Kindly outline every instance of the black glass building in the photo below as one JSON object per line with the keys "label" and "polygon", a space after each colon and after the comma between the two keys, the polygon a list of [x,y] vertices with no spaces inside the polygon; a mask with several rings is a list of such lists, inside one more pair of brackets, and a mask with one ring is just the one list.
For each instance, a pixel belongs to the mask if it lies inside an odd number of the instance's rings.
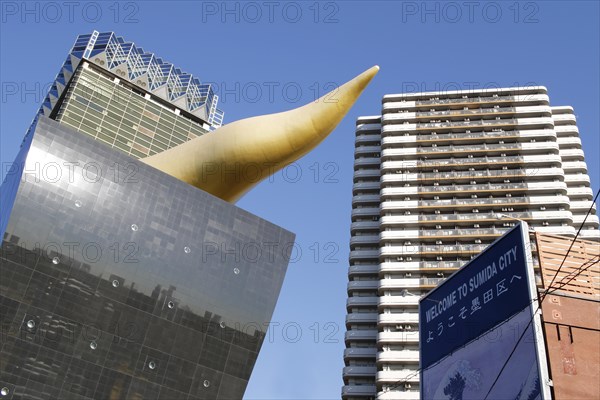
{"label": "black glass building", "polygon": [[[0,233],[3,239],[0,255],[0,399],[241,399],[266,333],[286,271],[294,238],[294,234],[138,161],[136,155],[79,130],[57,118],[59,109],[65,114],[78,89],[72,85],[80,81],[69,79],[47,116],[41,111],[25,138],[20,153],[0,189]],[[104,76],[100,69],[91,68],[89,76]],[[99,124],[101,132],[111,132],[111,125]],[[161,103],[151,97],[135,94],[146,101]]]}

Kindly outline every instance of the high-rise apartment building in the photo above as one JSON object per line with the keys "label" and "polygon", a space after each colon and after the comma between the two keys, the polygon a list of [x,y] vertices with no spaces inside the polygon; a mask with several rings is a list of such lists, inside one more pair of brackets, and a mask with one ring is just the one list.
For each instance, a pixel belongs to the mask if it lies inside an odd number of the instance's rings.
{"label": "high-rise apartment building", "polygon": [[161,152],[221,126],[224,113],[217,108],[218,100],[210,84],[204,84],[196,77],[111,32],[94,33],[79,35],[58,74],[38,113],[58,121],[136,158],[142,158]]}
{"label": "high-rise apartment building", "polygon": [[[491,243],[520,218],[538,232],[574,237],[592,203],[593,195],[573,110],[569,107],[551,107],[547,91],[543,86],[460,91],[384,95],[381,116],[360,117],[357,122],[356,132],[349,275],[344,361],[342,398],[419,399],[418,299]],[[598,220],[594,207],[578,237],[599,242]]]}

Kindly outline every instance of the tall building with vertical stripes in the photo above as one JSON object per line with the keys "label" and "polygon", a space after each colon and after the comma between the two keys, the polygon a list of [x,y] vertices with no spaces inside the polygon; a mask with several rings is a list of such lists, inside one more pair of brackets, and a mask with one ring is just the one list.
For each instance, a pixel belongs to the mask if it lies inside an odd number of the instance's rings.
{"label": "tall building with vertical stripes", "polygon": [[33,127],[39,115],[44,115],[131,156],[135,158],[142,158],[159,153],[222,126],[224,114],[217,106],[219,98],[214,92],[211,84],[201,82],[199,78],[182,70],[173,64],[112,32],[95,32],[79,35],[59,71],[35,118]]}
{"label": "tall building with vertical stripes", "polygon": [[383,97],[381,115],[360,117],[357,121],[356,132],[347,308],[342,395],[343,399],[419,399],[418,299],[478,253],[519,220],[527,221],[536,232],[574,237],[591,206],[592,208],[579,235],[580,239],[600,241],[599,221],[592,203],[593,195],[573,109],[569,107],[552,107],[545,87],[515,87],[508,88],[387,95]]}

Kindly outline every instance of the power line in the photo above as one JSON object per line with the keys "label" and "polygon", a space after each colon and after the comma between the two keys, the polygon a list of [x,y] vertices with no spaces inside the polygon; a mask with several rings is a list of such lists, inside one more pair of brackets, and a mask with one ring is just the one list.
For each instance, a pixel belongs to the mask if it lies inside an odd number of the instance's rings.
{"label": "power line", "polygon": [[[488,400],[487,399],[495,385],[501,376],[505,368],[508,364],[508,362],[518,347],[519,344],[522,339],[527,331],[532,322],[533,322],[534,316],[532,316],[527,325],[520,336],[508,357],[506,361],[503,365],[489,389],[484,398],[484,400]],[[539,311],[539,307],[538,305],[538,309]]]}
{"label": "power line", "polygon": [[599,194],[600,194],[600,190],[599,190],[592,201],[590,207],[587,212],[581,224],[564,257],[559,267],[555,273],[549,285],[545,292],[541,295],[540,304],[544,300],[554,281],[558,275],[566,260],[570,252],[582,229],[595,204]]}
{"label": "power line", "polygon": [[500,371],[489,390],[484,399],[485,400],[490,393],[500,377],[502,372],[507,365],[518,346],[529,326],[533,321],[537,312],[541,309],[542,303],[558,274],[569,254],[576,240],[588,217],[591,212],[600,192],[598,191],[579,228],[569,247],[561,264],[557,270],[546,291],[544,296],[541,297],[536,310],[534,311],[530,320],[525,329],[519,338],[508,357],[504,363]]}
{"label": "power line", "polygon": [[[562,281],[568,277],[568,275],[558,282],[558,286],[551,290],[547,293],[549,295],[561,289],[572,281],[584,272],[588,270],[596,264],[600,263],[600,258],[596,256],[596,260],[593,259],[587,262],[577,269],[578,272],[567,281],[563,283]],[[588,265],[586,267],[586,264],[590,264]],[[585,268],[581,268],[584,267],[585,265]]]}
{"label": "power line", "polygon": [[[541,305],[547,294],[550,294],[549,291],[569,254],[586,221],[592,210],[600,192],[599,190],[595,196],[574,238],[573,238],[570,246],[566,253],[564,258],[548,286],[548,289],[544,292],[539,300],[538,305],[527,325],[523,331],[495,379],[489,390],[484,398],[486,400],[500,377],[518,346],[534,319],[537,312],[541,309]],[[420,373],[422,369],[419,368],[412,374],[403,379],[399,380],[390,387],[391,390],[398,387],[404,383],[408,383],[408,380]],[[574,279],[583,272],[600,261],[600,259],[584,269],[580,265],[579,271],[569,282]],[[427,367],[426,370],[436,365],[446,358],[446,356],[437,362]],[[538,299],[535,297],[528,305],[529,306]],[[496,326],[497,327],[509,320],[512,316]],[[568,282],[561,286],[562,287],[568,283]]]}

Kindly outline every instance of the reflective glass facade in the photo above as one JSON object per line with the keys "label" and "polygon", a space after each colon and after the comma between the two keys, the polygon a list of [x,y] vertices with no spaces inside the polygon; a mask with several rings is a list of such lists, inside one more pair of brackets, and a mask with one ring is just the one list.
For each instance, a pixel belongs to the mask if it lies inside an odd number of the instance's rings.
{"label": "reflective glass facade", "polygon": [[115,79],[96,66],[83,62],[77,69],[62,100],[57,107],[56,120],[94,138],[137,158],[143,158],[163,151],[208,132],[209,126],[198,119],[194,121],[178,113],[176,108],[160,104],[151,97],[124,85],[121,80]]}
{"label": "reflective glass facade", "polygon": [[37,123],[0,253],[0,320],[2,332],[0,347],[0,386],[5,398],[118,399],[241,399],[270,321],[288,263],[294,235],[235,206],[177,180],[91,138],[42,116]]}
{"label": "reflective glass facade", "polygon": [[[127,88],[136,94],[140,94],[158,104],[162,103],[184,117],[201,126],[208,132],[222,126],[224,114],[218,107],[218,97],[214,92],[210,84],[203,84],[197,77],[183,71],[172,64],[113,33],[94,31],[90,34],[79,35],[59,71],[28,132],[30,135],[38,117],[42,115],[54,118],[68,90],[73,83],[73,78],[84,63],[92,64],[96,71],[102,71],[123,88]],[[130,147],[126,152],[131,155],[142,157],[144,152],[137,149],[133,152]],[[106,97],[105,88],[98,88]],[[98,136],[106,142],[111,140]],[[185,136],[188,132],[180,132]],[[114,146],[122,150],[122,146]],[[150,148],[148,154],[153,154]]]}

